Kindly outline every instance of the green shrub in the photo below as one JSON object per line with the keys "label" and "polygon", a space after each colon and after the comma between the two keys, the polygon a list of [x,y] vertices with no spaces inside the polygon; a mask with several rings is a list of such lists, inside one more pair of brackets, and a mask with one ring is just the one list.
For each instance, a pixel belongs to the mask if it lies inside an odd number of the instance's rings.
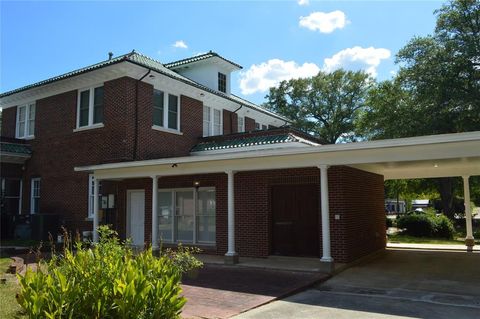
{"label": "green shrub", "polygon": [[164,255],[170,258],[173,262],[176,267],[183,273],[187,273],[195,269],[201,268],[203,265],[203,263],[193,256],[194,254],[199,253],[201,249],[194,247],[186,247],[180,244],[179,244],[176,250],[170,248],[166,249]]}
{"label": "green shrub", "polygon": [[452,239],[455,232],[453,224],[445,215],[439,215],[437,216],[433,213],[414,213],[403,216],[398,219],[397,224],[398,228],[405,229],[404,233],[408,235],[420,237],[426,237],[441,238]]}
{"label": "green shrub", "polygon": [[444,215],[439,215],[434,217],[435,227],[434,236],[440,238],[453,239],[455,232],[454,226],[452,222],[449,218]]}
{"label": "green shrub", "polygon": [[404,233],[408,235],[422,237],[430,237],[434,234],[435,225],[432,219],[427,215],[423,213],[421,214],[412,213],[412,214],[405,215],[401,217],[397,220],[397,227],[401,229],[405,229]]}
{"label": "green shrub", "polygon": [[89,248],[80,243],[75,244],[75,253],[68,240],[62,256],[56,255],[48,262],[40,262],[37,272],[27,271],[24,277],[19,276],[21,291],[17,297],[18,302],[26,311],[30,318],[178,318],[186,299],[181,296],[180,282],[183,271],[175,265],[175,261],[167,256],[155,257],[149,249],[135,256],[128,244],[121,244],[115,232],[105,227],[100,227],[100,242]]}

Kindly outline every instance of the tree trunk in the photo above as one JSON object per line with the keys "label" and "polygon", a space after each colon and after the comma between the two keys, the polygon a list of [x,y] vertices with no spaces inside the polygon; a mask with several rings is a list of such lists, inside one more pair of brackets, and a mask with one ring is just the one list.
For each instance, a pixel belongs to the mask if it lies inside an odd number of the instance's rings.
{"label": "tree trunk", "polygon": [[440,195],[443,213],[450,219],[454,219],[454,213],[455,213],[453,204],[454,194],[454,182],[452,177],[437,178],[438,187]]}

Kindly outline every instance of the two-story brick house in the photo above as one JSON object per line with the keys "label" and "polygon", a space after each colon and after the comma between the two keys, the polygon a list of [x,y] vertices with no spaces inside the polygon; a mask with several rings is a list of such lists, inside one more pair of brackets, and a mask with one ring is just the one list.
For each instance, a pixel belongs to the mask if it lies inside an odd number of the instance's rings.
{"label": "two-story brick house", "polygon": [[[272,254],[296,256],[317,256],[328,262],[334,259],[341,262],[348,262],[385,247],[385,225],[383,201],[383,175],[340,164],[328,169],[321,162],[307,161],[289,157],[306,150],[323,148],[315,138],[288,127],[288,120],[230,93],[230,74],[242,67],[212,52],[167,64],[162,64],[138,53],[133,52],[109,60],[0,95],[2,110],[2,134],[1,163],[2,189],[11,196],[6,196],[3,213],[34,214],[59,214],[62,223],[70,230],[89,231],[102,222],[112,224],[124,238],[131,237],[135,245],[187,243],[200,246],[210,253],[225,254],[233,260],[238,256],[266,257]],[[275,153],[285,165],[264,156]],[[145,176],[140,167],[156,169]],[[224,168],[226,161],[238,164]]]}

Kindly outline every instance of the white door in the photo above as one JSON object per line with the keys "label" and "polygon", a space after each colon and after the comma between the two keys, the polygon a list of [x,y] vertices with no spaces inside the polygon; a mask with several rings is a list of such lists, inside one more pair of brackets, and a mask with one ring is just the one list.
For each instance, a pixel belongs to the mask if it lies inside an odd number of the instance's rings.
{"label": "white door", "polygon": [[129,228],[128,226],[129,233],[128,235],[132,240],[133,245],[138,246],[144,246],[144,232],[145,210],[145,192],[142,190],[139,191],[135,190],[136,191],[129,191],[128,201],[129,217]]}

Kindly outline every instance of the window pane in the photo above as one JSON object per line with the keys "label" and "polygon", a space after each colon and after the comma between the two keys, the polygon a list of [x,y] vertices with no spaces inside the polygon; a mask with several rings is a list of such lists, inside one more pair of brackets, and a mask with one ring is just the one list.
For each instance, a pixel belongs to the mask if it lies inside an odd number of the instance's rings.
{"label": "window pane", "polygon": [[216,241],[215,235],[216,231],[215,226],[215,215],[216,207],[215,190],[200,190],[198,193],[198,202],[197,225],[197,241],[199,242],[212,243]]}
{"label": "window pane", "polygon": [[222,73],[219,72],[218,75],[218,90],[225,93],[226,91],[226,75]]}
{"label": "window pane", "polygon": [[193,191],[177,191],[176,194],[175,208],[176,212],[176,236],[178,241],[186,241],[190,242],[193,241],[193,227],[194,221],[193,217],[194,213],[194,208]]}
{"label": "window pane", "polygon": [[26,122],[25,124],[26,118],[26,106],[22,106],[17,108],[18,115],[17,116],[17,137],[25,137],[25,128]]}
{"label": "window pane", "polygon": [[178,125],[177,121],[178,117],[178,97],[174,95],[169,94],[168,99],[168,128],[174,129],[178,129]]}
{"label": "window pane", "polygon": [[101,87],[95,88],[94,93],[94,115],[93,122],[94,124],[103,122],[103,112],[104,106],[103,108],[104,102],[104,88],[103,86]]}
{"label": "window pane", "polygon": [[28,134],[29,136],[33,136],[34,135],[35,125],[35,118],[36,108],[35,104],[31,104],[29,107],[29,111],[28,120],[29,118],[28,127]]}
{"label": "window pane", "polygon": [[211,118],[210,109],[211,111],[210,107],[204,105],[203,108],[203,136],[209,136],[210,134],[210,125],[211,121],[210,116]]}
{"label": "window pane", "polygon": [[24,137],[25,135],[25,122],[19,122],[18,127],[18,137]]}
{"label": "window pane", "polygon": [[238,117],[237,121],[238,125],[237,132],[243,132],[244,130],[244,118],[242,117]]}
{"label": "window pane", "polygon": [[22,106],[18,108],[18,118],[19,122],[21,122],[25,121],[26,111],[26,106]]}
{"label": "window pane", "polygon": [[222,134],[221,125],[221,111],[216,109],[214,109],[213,112],[214,112],[213,127],[213,135],[220,135]]}
{"label": "window pane", "polygon": [[153,115],[153,124],[156,125],[160,126],[164,126],[164,92],[158,90],[154,90],[153,101],[153,108],[154,106]]}
{"label": "window pane", "polygon": [[158,208],[159,238],[160,242],[172,242],[173,214],[173,209],[172,192],[159,192],[158,197]]}
{"label": "window pane", "polygon": [[88,125],[89,111],[89,90],[87,90],[80,93],[80,110],[79,115],[80,117],[79,122],[79,126],[84,126]]}

